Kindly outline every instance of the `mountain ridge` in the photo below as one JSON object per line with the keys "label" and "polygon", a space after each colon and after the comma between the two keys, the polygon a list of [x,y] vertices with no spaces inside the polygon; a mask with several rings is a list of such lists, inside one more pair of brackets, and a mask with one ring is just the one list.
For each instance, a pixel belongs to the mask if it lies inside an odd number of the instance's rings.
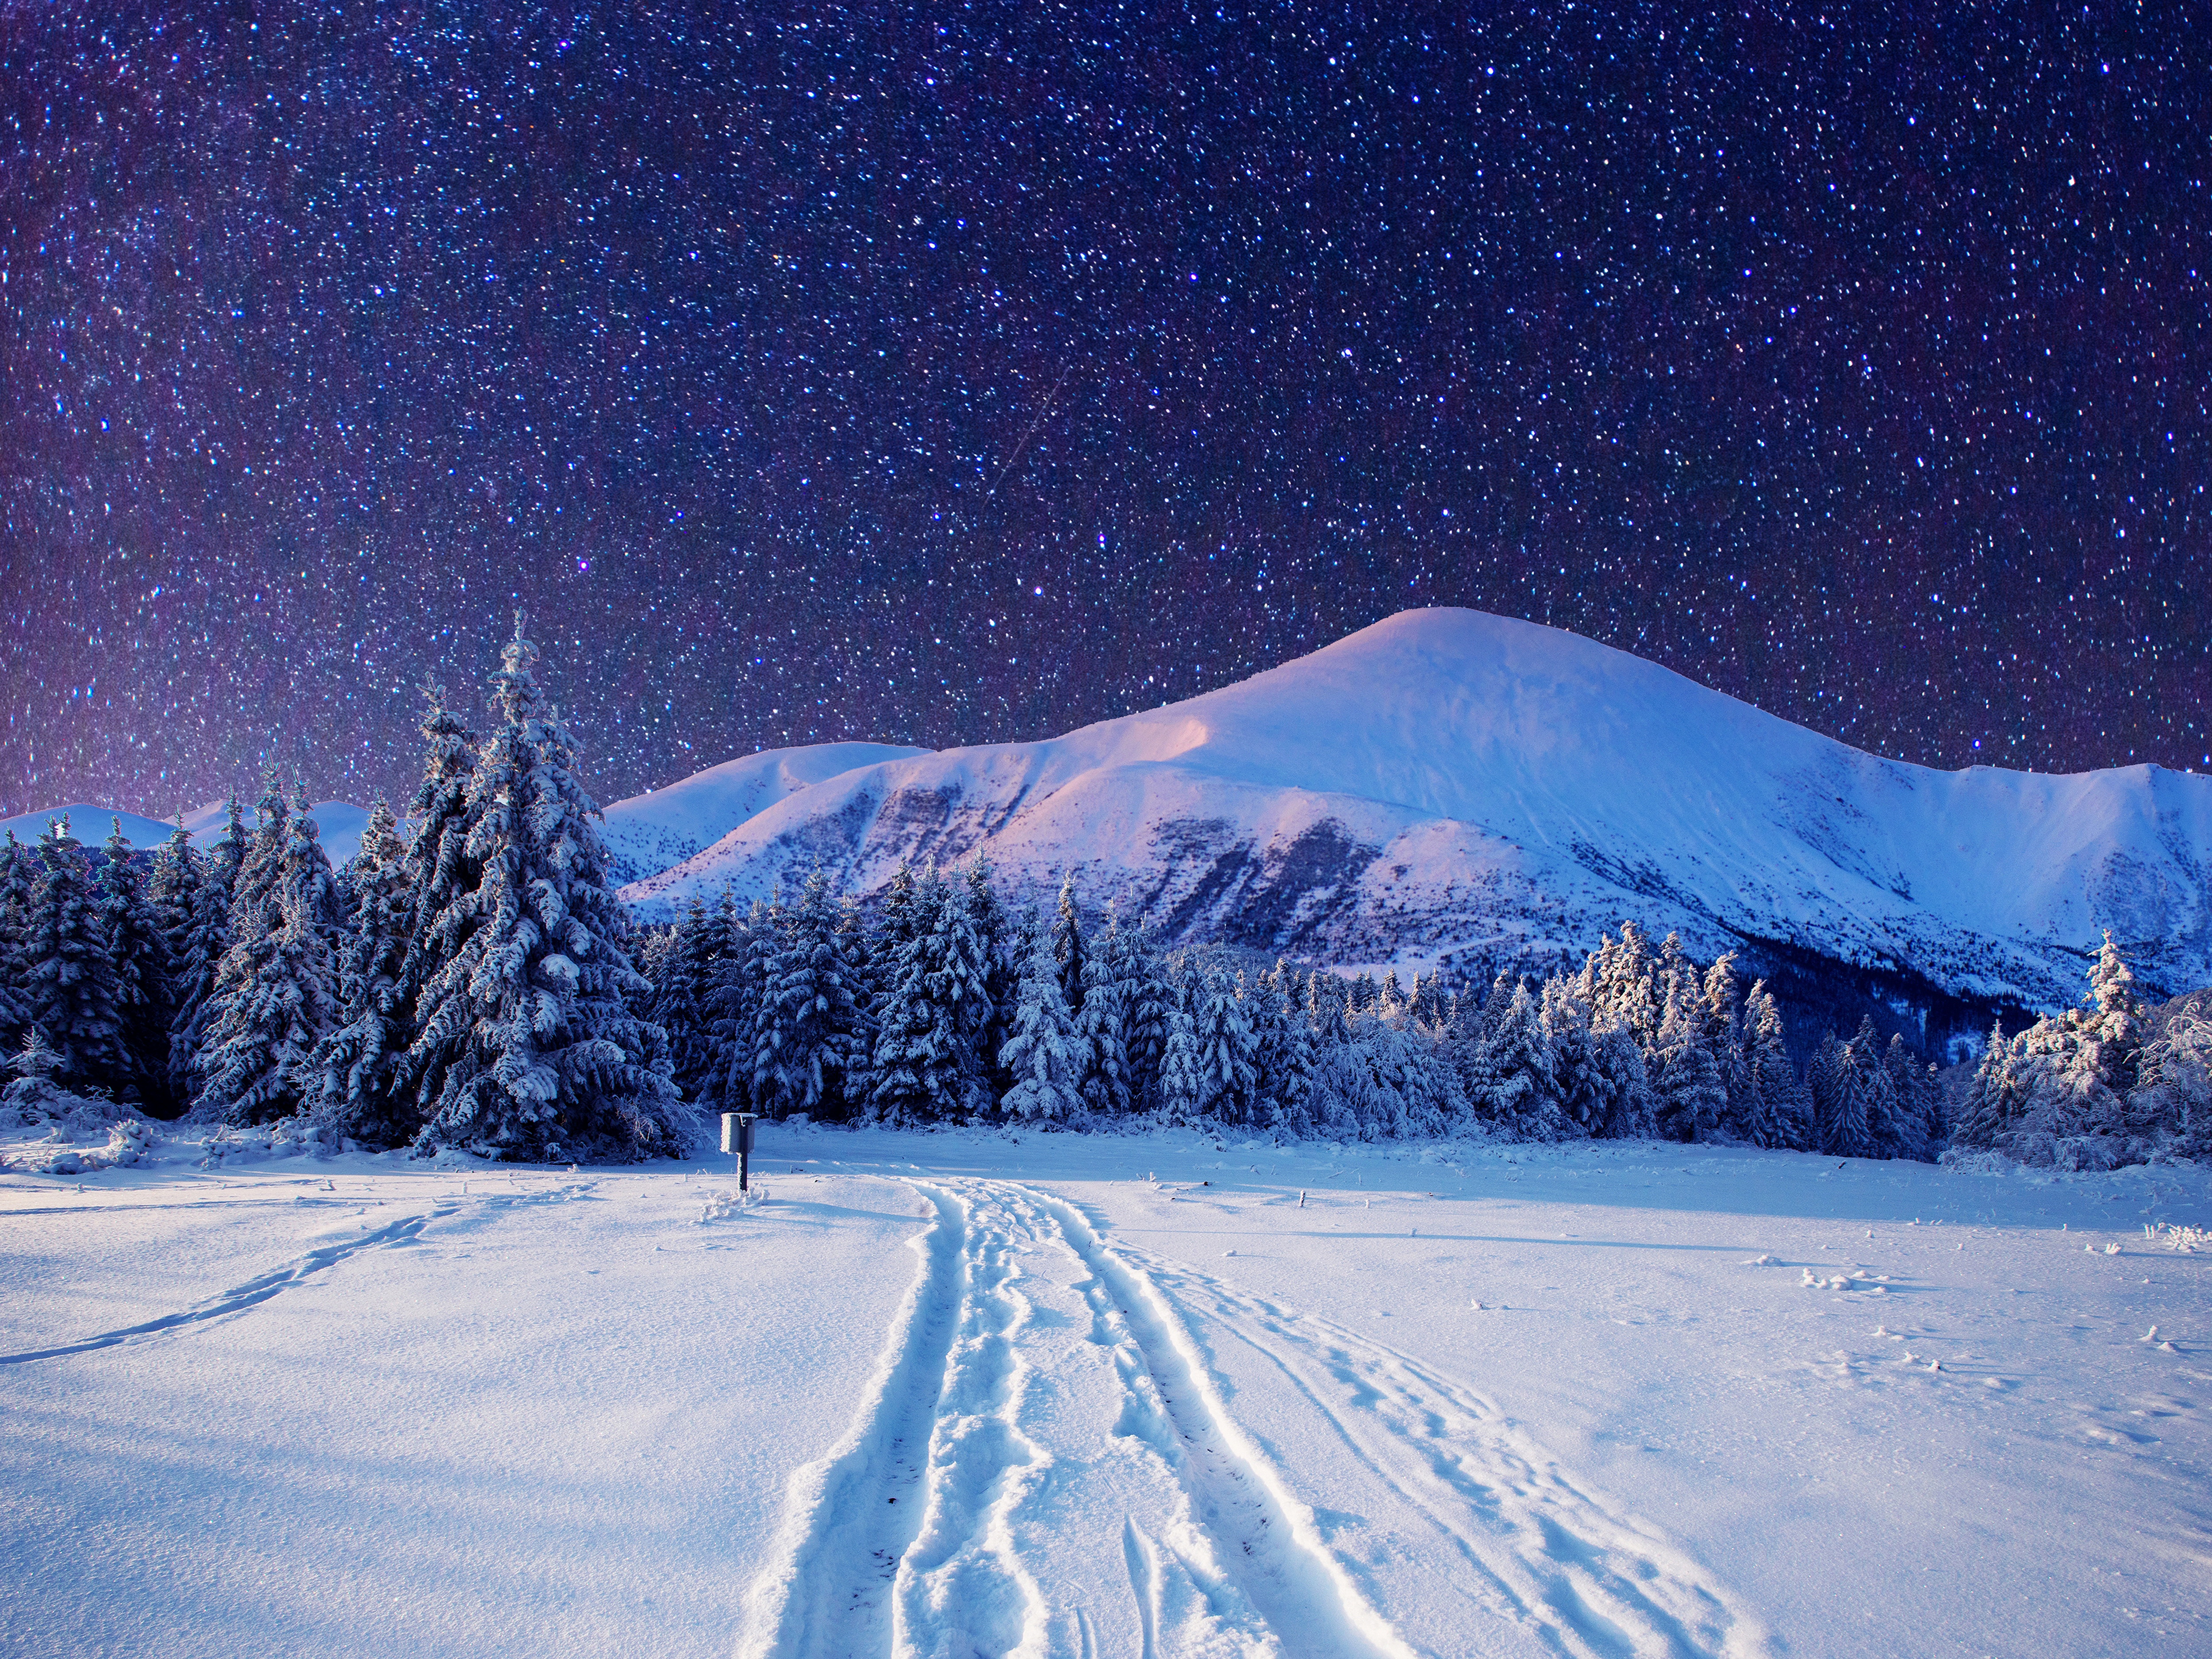
{"label": "mountain ridge", "polygon": [[2079,963],[2106,926],[2130,944],[2151,986],[2181,990],[2212,978],[2205,871],[2212,868],[2212,779],[2143,765],[2078,775],[1936,770],[1855,750],[1626,653],[1540,624],[1443,608],[1406,612],[1227,688],[1044,739],[908,755],[831,776],[783,797],[691,858],[624,890],[648,917],[728,883],[744,898],[801,878],[817,860],[850,890],[871,891],[901,862],[988,856],[1018,899],[1041,896],[1071,871],[1087,904],[1138,916],[1174,942],[1209,937],[1337,962],[1455,963],[1577,954],[1625,915],[1677,931],[1705,953],[1757,943],[1911,980],[1977,1003],[2045,1008],[2074,1000]]}

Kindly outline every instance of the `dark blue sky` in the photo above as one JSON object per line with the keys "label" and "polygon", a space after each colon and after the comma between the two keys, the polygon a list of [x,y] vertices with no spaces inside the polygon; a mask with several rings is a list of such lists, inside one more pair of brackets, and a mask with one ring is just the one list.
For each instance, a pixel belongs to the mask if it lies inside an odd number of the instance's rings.
{"label": "dark blue sky", "polygon": [[2208,764],[2209,53],[2185,8],[1977,6],[1398,8],[908,5],[812,9],[232,3],[0,5],[0,580],[5,582],[0,811],[81,797],[160,811],[247,787],[269,753],[329,796],[410,787],[422,675],[476,695],[515,604],[527,606],[605,799],[760,745],[865,736],[938,744],[1036,736],[1226,683],[1412,604],[1465,604],[1572,627],[1865,748],[1940,765]]}

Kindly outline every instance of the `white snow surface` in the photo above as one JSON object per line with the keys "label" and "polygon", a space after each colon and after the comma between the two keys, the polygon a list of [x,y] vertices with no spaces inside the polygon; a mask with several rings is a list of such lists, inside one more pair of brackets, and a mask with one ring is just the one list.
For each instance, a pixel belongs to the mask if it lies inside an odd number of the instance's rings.
{"label": "white snow surface", "polygon": [[1043,741],[948,750],[847,770],[766,805],[687,861],[624,890],[645,915],[665,918],[694,893],[732,885],[745,900],[822,864],[853,891],[878,887],[901,862],[988,856],[1017,896],[1046,896],[1070,871],[1086,904],[1140,917],[1171,939],[1216,939],[1331,962],[1425,962],[1526,942],[1580,952],[1624,917],[1681,932],[1693,951],[1710,957],[1745,938],[1783,942],[1837,961],[1917,975],[1953,994],[2051,1008],[2075,1001],[2091,947],[2111,927],[2148,985],[2178,992],[2212,981],[2212,778],[2143,766],[2065,776],[1975,768],[1950,774],[1877,757],[1796,726],[1627,653],[1539,624],[1442,608],[1404,612],[1302,659],[1215,692]]}
{"label": "white snow surface", "polygon": [[860,768],[926,754],[927,750],[904,745],[852,742],[825,744],[758,752],[704,769],[672,786],[615,802],[605,809],[604,835],[621,880],[632,881],[659,873],[702,852],[737,825],[792,795]]}
{"label": "white snow surface", "polygon": [[210,1169],[198,1142],[169,1140],[143,1165],[71,1178],[0,1176],[0,1632],[22,1653],[908,1656],[1844,1655],[2134,1656],[2212,1648],[2212,1336],[2206,1171],[2173,1167],[2075,1177],[1658,1145],[1291,1146],[1189,1134],[903,1133],[763,1125],[749,1203],[724,1163],[575,1171],[234,1149]]}
{"label": "white snow surface", "polygon": [[[0,821],[0,832],[12,830],[22,843],[34,846],[50,819],[66,815],[70,817],[72,835],[90,848],[103,847],[118,817],[126,840],[136,848],[147,851],[166,843],[175,828],[173,821],[166,823],[114,808],[77,803],[29,811]],[[340,865],[356,855],[368,818],[367,809],[347,802],[328,801],[311,805],[308,814],[316,823],[319,840],[332,864]],[[227,823],[227,805],[216,801],[182,815],[193,845],[204,852],[221,840]],[[243,815],[249,833],[255,817],[249,804]]]}

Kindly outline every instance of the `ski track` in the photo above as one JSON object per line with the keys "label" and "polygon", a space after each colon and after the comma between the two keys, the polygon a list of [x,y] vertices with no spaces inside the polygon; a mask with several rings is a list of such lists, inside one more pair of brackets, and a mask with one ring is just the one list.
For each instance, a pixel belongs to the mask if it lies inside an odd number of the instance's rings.
{"label": "ski track", "polygon": [[1771,1638],[1756,1618],[1736,1606],[1697,1562],[1644,1524],[1613,1510],[1580,1484],[1492,1403],[1403,1352],[1317,1316],[1297,1312],[1150,1252],[1124,1249],[1114,1254],[1145,1261],[1159,1294],[1206,1327],[1249,1346],[1283,1376],[1378,1481],[1486,1583],[1499,1613],[1534,1627],[1555,1651],[1575,1656],[1755,1656],[1771,1651]]}
{"label": "ski track", "polygon": [[1321,1542],[1315,1523],[1230,1418],[1191,1339],[1166,1301],[1069,1206],[1012,1182],[908,1181],[936,1209],[936,1222],[918,1242],[924,1261],[869,1393],[841,1446],[792,1481],[783,1547],[750,1592],[750,1628],[739,1652],[763,1659],[949,1659],[1019,1655],[1047,1659],[1139,1650],[1147,1659],[1409,1659],[1413,1652],[1368,1606]]}
{"label": "ski track", "polygon": [[921,1530],[929,1450],[963,1300],[966,1206],[933,1185],[908,1182],[934,1212],[932,1225],[914,1241],[921,1264],[853,1428],[823,1461],[795,1471],[787,1491],[786,1526],[768,1565],[749,1594],[750,1627],[739,1654],[780,1659],[853,1659],[893,1651],[892,1593],[907,1551]]}
{"label": "ski track", "polygon": [[554,1191],[444,1201],[428,1211],[407,1216],[354,1238],[334,1241],[310,1250],[280,1267],[177,1313],[63,1345],[0,1356],[0,1365],[26,1363],[143,1343],[252,1309],[363,1250],[410,1243],[433,1222],[444,1220],[465,1209],[476,1213],[526,1204],[573,1200],[589,1192],[587,1187],[565,1187]]}

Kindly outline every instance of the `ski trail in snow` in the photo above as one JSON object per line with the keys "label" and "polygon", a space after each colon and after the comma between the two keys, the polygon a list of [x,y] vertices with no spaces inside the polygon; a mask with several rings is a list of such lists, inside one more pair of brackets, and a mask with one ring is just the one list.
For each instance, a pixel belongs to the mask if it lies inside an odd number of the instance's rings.
{"label": "ski trail in snow", "polygon": [[[1141,1652],[1152,1659],[1281,1659],[1286,1651],[1226,1565],[1233,1554],[1203,1522],[1181,1471],[1188,1455],[1135,1335],[1054,1213],[1009,1183],[951,1180],[908,1183],[935,1207],[937,1222],[918,1242],[924,1261],[852,1429],[828,1457],[793,1477],[781,1547],[749,1594],[746,1659],[1081,1659]],[[1290,1651],[1360,1654],[1371,1650],[1297,1644]]]}
{"label": "ski trail in snow", "polygon": [[[1094,1273],[1096,1306],[1114,1317],[1133,1339],[1169,1431],[1177,1472],[1237,1588],[1264,1620],[1272,1639],[1285,1655],[1327,1656],[1328,1659],[1413,1659],[1413,1651],[1370,1606],[1322,1538],[1313,1512],[1290,1492],[1279,1474],[1233,1419],[1181,1317],[1147,1273],[1106,1244],[1072,1206],[1046,1194],[1025,1194],[1053,1220],[1067,1243]],[[1133,1581],[1146,1540],[1133,1534],[1129,1547]]]}
{"label": "ski trail in snow", "polygon": [[[1247,1293],[1166,1258],[1109,1243],[1069,1204],[1015,1182],[943,1177],[905,1182],[933,1210],[916,1277],[854,1423],[830,1456],[793,1476],[780,1546],[749,1595],[747,1659],[1083,1659],[1103,1652],[1169,1659],[1410,1659],[1417,1650],[1390,1620],[1391,1597],[1407,1598],[1470,1645],[1595,1658],[1746,1659],[1769,1650],[1765,1634],[1686,1553],[1587,1490],[1492,1403],[1400,1351]],[[1331,1534],[1231,1410],[1202,1341],[1246,1343],[1283,1382],[1282,1402],[1350,1454]]]}
{"label": "ski trail in snow", "polygon": [[0,1355],[0,1365],[23,1363],[141,1343],[202,1325],[254,1307],[363,1250],[412,1243],[432,1222],[444,1220],[466,1210],[475,1216],[520,1206],[571,1200],[589,1193],[590,1186],[568,1185],[553,1190],[446,1200],[428,1211],[407,1216],[354,1238],[337,1240],[314,1249],[271,1271],[175,1314],[49,1348]]}
{"label": "ski trail in snow", "polygon": [[1016,1287],[1017,1258],[1033,1240],[1016,1216],[984,1194],[982,1202],[965,1201],[967,1221],[958,1268],[959,1314],[929,1437],[925,1499],[919,1531],[899,1563],[894,1589],[893,1653],[921,1659],[962,1659],[1035,1647],[1024,1638],[1042,1625],[1047,1613],[1038,1587],[1015,1554],[1010,1519],[1031,1480],[1043,1477],[1052,1461],[1019,1427],[1019,1406],[1030,1375],[1018,1348],[1032,1306]]}
{"label": "ski trail in snow", "polygon": [[751,1659],[854,1659],[892,1651],[892,1590],[902,1561],[922,1526],[927,1456],[962,1303],[965,1206],[933,1187],[918,1182],[908,1183],[935,1212],[931,1226],[910,1242],[921,1261],[854,1423],[824,1459],[795,1471],[787,1487],[785,1523],[768,1565],[748,1593],[748,1629],[738,1651]]}
{"label": "ski trail in snow", "polygon": [[19,1364],[139,1343],[252,1308],[362,1250],[411,1241],[432,1221],[453,1213],[454,1206],[401,1218],[356,1238],[334,1242],[310,1251],[288,1263],[183,1311],[65,1345],[0,1356],[0,1364]]}
{"label": "ski trail in snow", "polygon": [[1771,1651],[1771,1639],[1756,1618],[1737,1605],[1698,1564],[1640,1521],[1618,1512],[1586,1488],[1488,1401],[1407,1355],[1319,1317],[1293,1311],[1151,1252],[1122,1251],[1148,1262],[1151,1279],[1168,1301],[1258,1351],[1322,1417],[1366,1469],[1433,1528],[1434,1539],[1487,1583],[1498,1611],[1536,1629],[1556,1651],[1571,1655],[1755,1656]]}

